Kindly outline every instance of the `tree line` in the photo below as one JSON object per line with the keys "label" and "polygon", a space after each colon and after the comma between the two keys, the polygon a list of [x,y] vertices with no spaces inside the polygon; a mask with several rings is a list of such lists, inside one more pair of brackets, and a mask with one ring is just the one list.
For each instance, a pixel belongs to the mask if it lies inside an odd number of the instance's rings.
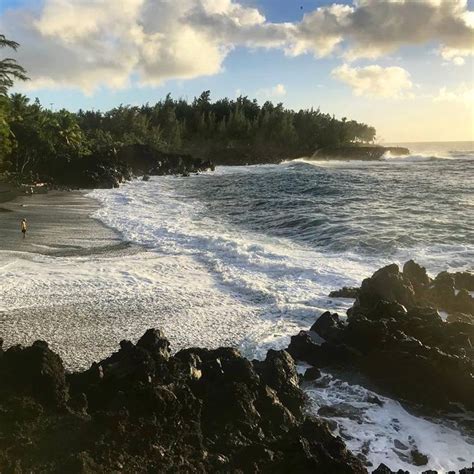
{"label": "tree line", "polygon": [[[169,94],[157,103],[138,106],[121,105],[108,111],[80,110],[74,113],[64,109],[53,111],[42,105],[38,99],[32,101],[22,94],[8,92],[15,80],[27,80],[26,71],[11,58],[0,61],[0,166],[2,171],[21,176],[49,176],[60,161],[62,165],[86,157],[113,158],[121,148],[131,145],[143,145],[153,149],[168,152],[184,152],[212,160],[217,163],[226,161],[222,157],[232,151],[236,156],[245,155],[245,161],[254,154],[257,160],[266,155],[278,154],[281,158],[312,153],[322,147],[353,143],[365,143],[375,141],[376,130],[371,126],[344,118],[340,120],[317,109],[294,111],[268,101],[261,105],[254,99],[243,96],[233,99],[226,98],[212,101],[210,91],[205,91],[191,102],[181,99],[173,99]],[[0,46],[15,49],[19,46],[0,34]]]}

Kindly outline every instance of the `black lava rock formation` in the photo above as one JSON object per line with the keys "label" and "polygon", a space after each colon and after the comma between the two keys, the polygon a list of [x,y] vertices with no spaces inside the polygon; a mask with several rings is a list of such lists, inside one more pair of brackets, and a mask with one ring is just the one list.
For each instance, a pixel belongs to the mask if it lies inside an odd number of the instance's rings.
{"label": "black lava rock formation", "polygon": [[[303,331],[292,338],[288,351],[295,359],[307,362],[319,368],[336,367],[367,376],[382,391],[403,400],[414,402],[433,409],[450,409],[461,403],[467,410],[474,410],[474,323],[474,299],[470,294],[474,284],[474,275],[468,272],[454,273],[442,272],[435,279],[431,279],[424,268],[410,260],[404,266],[402,272],[396,264],[384,267],[363,281],[354,304],[347,312],[347,319],[328,312],[321,315],[309,331]],[[446,322],[441,318],[438,309],[448,312]],[[324,339],[322,344],[315,334]]]}
{"label": "black lava rock formation", "polygon": [[252,362],[242,357],[236,349],[222,348],[214,350],[191,348],[171,356],[168,341],[159,330],[148,330],[136,345],[128,341],[121,342],[119,351],[83,372],[67,374],[59,356],[50,350],[45,342],[37,341],[30,347],[15,346],[0,352],[0,470],[1,474],[41,472],[67,473],[156,472],[286,472],[359,473],[367,472],[361,462],[346,449],[342,440],[333,436],[325,422],[304,414],[304,396],[298,385],[298,379],[293,360],[286,351],[269,351],[265,360]]}

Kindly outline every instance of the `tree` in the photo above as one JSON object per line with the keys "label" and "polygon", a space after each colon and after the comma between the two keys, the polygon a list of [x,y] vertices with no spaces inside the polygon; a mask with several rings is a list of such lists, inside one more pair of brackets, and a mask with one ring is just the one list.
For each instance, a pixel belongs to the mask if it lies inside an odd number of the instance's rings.
{"label": "tree", "polygon": [[[8,90],[13,84],[15,80],[20,80],[24,81],[28,79],[26,71],[22,66],[18,64],[16,60],[12,58],[5,58],[0,60],[0,95],[6,96]],[[2,34],[0,34],[0,48],[9,48],[15,50],[19,47],[19,44],[14,41],[8,39]]]}
{"label": "tree", "polygon": [[[16,60],[11,58],[5,58],[0,60],[0,172],[5,171],[9,164],[7,158],[11,152],[14,146],[14,138],[9,124],[10,120],[10,106],[7,94],[8,90],[13,84],[15,80],[28,80],[25,69],[21,65],[17,64]],[[14,41],[8,39],[2,34],[0,34],[0,48],[9,48],[15,50],[20,46]]]}
{"label": "tree", "polygon": [[[170,95],[153,105],[147,104],[140,106],[121,105],[106,112],[81,110],[75,114],[62,110],[55,112],[42,107],[38,100],[32,102],[22,94],[0,95],[0,162],[21,179],[61,179],[84,166],[94,167],[97,163],[111,162],[119,155],[120,149],[126,146],[141,145],[151,153],[155,150],[169,152],[188,153],[199,156],[230,157],[230,161],[260,162],[261,159],[309,154],[322,147],[373,141],[375,137],[375,129],[365,124],[344,118],[340,120],[331,115],[320,112],[319,108],[294,111],[268,101],[261,105],[256,101],[243,96],[233,99],[226,98],[211,102],[210,91],[205,91],[190,103],[183,99],[174,100]],[[2,37],[6,46],[13,44]]]}
{"label": "tree", "polygon": [[11,132],[9,125],[9,107],[10,105],[7,97],[0,95],[0,173],[4,172],[8,166],[6,159],[12,149],[13,144]]}

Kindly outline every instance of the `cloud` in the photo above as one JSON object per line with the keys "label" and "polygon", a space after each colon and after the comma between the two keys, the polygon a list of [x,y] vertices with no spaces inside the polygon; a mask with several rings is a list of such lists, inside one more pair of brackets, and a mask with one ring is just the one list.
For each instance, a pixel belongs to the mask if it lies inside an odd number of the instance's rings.
{"label": "cloud", "polygon": [[474,106],[474,87],[472,84],[462,83],[454,88],[450,89],[446,87],[441,88],[438,93],[434,98],[434,101],[439,102],[458,102],[462,103],[468,107],[472,109]]}
{"label": "cloud", "polygon": [[134,82],[147,85],[158,85],[170,79],[187,79],[220,73],[226,56],[236,47],[277,48],[290,55],[309,53],[319,57],[335,54],[349,61],[362,57],[373,58],[390,53],[405,45],[416,45],[435,42],[443,58],[461,66],[464,57],[472,53],[473,18],[465,0],[359,0],[351,6],[336,4],[318,8],[306,14],[300,22],[288,23],[269,22],[259,10],[231,0],[122,0],[118,3],[114,0],[42,0],[41,4],[33,9],[21,7],[6,10],[2,19],[2,32],[22,45],[16,57],[27,69],[32,80],[28,87],[76,87],[92,94],[98,87],[123,88]]}
{"label": "cloud", "polygon": [[453,58],[453,64],[457,66],[461,66],[465,64],[465,59],[462,57],[457,56]]}
{"label": "cloud", "polygon": [[375,58],[390,53],[405,45],[418,45],[434,41],[442,44],[445,52],[455,49],[458,56],[472,54],[473,30],[472,12],[467,11],[467,0],[359,0],[354,7],[337,5],[319,8],[305,15],[298,29],[295,42],[294,52],[310,51],[319,56],[333,52],[343,41],[345,45],[341,53],[349,60],[364,58]]}
{"label": "cloud", "polygon": [[[444,48],[440,48],[439,53],[443,59],[447,61],[451,61],[455,66],[461,66],[465,64],[465,60],[463,56],[467,56],[474,55],[474,49],[468,50],[463,49],[461,50],[454,48],[442,47]],[[474,42],[474,36],[473,39]]]}
{"label": "cloud", "polygon": [[270,88],[259,89],[256,93],[257,98],[265,99],[275,99],[283,97],[287,94],[287,90],[283,84],[280,83]]}
{"label": "cloud", "polygon": [[333,77],[349,85],[356,96],[392,98],[401,97],[405,92],[413,87],[413,83],[411,82],[409,73],[405,69],[398,67],[382,67],[378,65],[374,65],[357,68],[345,64],[332,70]]}

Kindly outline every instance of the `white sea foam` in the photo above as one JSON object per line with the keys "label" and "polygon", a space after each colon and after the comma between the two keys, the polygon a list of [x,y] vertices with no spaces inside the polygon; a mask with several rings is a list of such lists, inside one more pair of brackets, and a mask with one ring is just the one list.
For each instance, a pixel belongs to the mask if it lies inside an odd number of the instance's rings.
{"label": "white sea foam", "polygon": [[[337,432],[345,441],[347,445],[353,452],[368,453],[369,460],[375,468],[382,462],[393,470],[400,469],[419,472],[430,469],[444,472],[469,466],[473,458],[474,449],[473,440],[462,439],[457,430],[445,422],[435,422],[417,417],[409,413],[397,402],[389,398],[381,396],[356,384],[350,384],[333,377],[329,374],[325,374],[317,383],[308,384],[306,388],[313,410],[317,411],[322,407],[331,407],[332,413],[328,419],[337,422]],[[428,456],[428,463],[417,468],[412,465],[410,453],[413,449]]]}
{"label": "white sea foam", "polygon": [[366,160],[346,159],[342,158],[338,159],[319,159],[316,157],[304,157],[294,160],[284,162],[284,164],[289,164],[297,162],[307,163],[311,165],[328,167],[346,165],[349,161],[352,166],[376,166],[385,162],[393,164],[405,164],[446,160],[452,161],[455,160],[474,161],[474,151],[468,151],[438,152],[440,151],[411,153],[405,155],[393,154],[388,150],[377,160]]}

